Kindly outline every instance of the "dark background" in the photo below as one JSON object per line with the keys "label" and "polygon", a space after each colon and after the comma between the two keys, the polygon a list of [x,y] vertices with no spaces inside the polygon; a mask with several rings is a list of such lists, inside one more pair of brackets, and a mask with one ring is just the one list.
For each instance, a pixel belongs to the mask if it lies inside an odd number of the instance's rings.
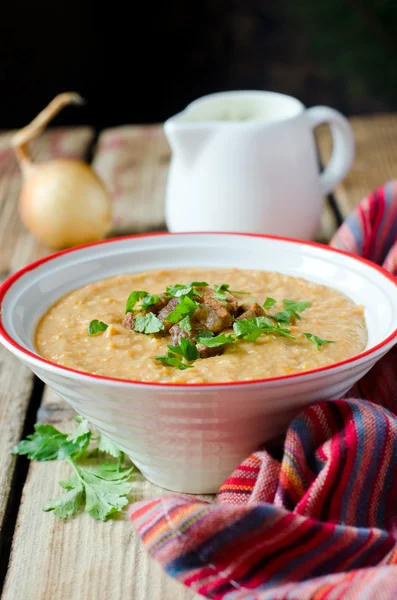
{"label": "dark background", "polygon": [[85,108],[65,110],[57,119],[57,124],[88,123],[100,128],[127,123],[159,122],[180,110],[192,99],[211,92],[234,89],[267,89],[295,95],[307,105],[328,104],[350,115],[397,109],[397,0],[284,0],[280,1],[252,0],[182,0],[98,3],[93,0],[20,0],[7,0],[2,6],[2,24],[0,38],[0,71],[2,95],[1,99],[0,128],[22,127],[41,110],[53,96],[62,91],[73,90],[80,92],[88,101]]}

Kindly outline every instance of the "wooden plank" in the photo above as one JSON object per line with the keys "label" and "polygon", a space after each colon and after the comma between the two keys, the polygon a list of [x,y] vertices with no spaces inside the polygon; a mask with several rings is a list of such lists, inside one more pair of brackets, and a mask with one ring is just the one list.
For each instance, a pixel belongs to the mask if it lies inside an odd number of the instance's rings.
{"label": "wooden plank", "polygon": [[3,526],[15,466],[15,457],[11,455],[12,448],[20,440],[27,408],[32,389],[33,381],[31,371],[12,355],[1,347],[0,352],[0,533],[3,533]]}
{"label": "wooden plank", "polygon": [[104,181],[111,193],[113,201],[114,235],[143,232],[164,229],[164,208],[165,186],[170,156],[170,151],[161,125],[148,125],[146,126],[125,126],[106,130],[100,134],[97,150],[92,163]]}
{"label": "wooden plank", "polygon": [[[346,177],[337,187],[334,194],[343,217],[348,215],[364,196],[389,180],[396,177],[397,169],[397,114],[378,115],[361,117],[354,117],[350,119],[356,142],[356,157],[352,169]],[[323,164],[327,164],[332,148],[332,142],[329,128],[321,125],[316,132]]]}
{"label": "wooden plank", "polygon": [[[3,557],[8,541],[12,519],[10,515],[13,511],[12,484],[15,479],[16,458],[11,455],[11,450],[21,437],[33,386],[33,377],[31,371],[1,346],[0,351],[0,552],[2,556],[2,567],[6,567],[7,556]],[[16,269],[21,267],[48,251],[38,245],[24,228],[19,218],[17,210],[17,201],[21,180],[19,170],[13,154],[9,147],[10,133],[0,135],[0,279]],[[57,155],[78,156],[83,157],[93,136],[93,131],[88,128],[80,128],[76,130],[53,130],[42,136],[33,146],[33,156],[38,160],[46,160]]]}
{"label": "wooden plank", "polygon": [[[161,598],[165,600],[190,600],[199,597],[165,575],[158,564],[150,559],[129,521],[123,520],[111,521],[105,524],[96,522],[85,514],[67,521],[61,521],[41,510],[48,500],[61,492],[57,482],[67,475],[67,467],[60,463],[31,464],[24,489],[14,537],[10,563],[2,598],[30,597],[34,599],[63,598],[106,600],[110,598],[142,600]],[[133,128],[132,134],[126,137],[133,140],[132,147],[139,158],[129,191],[128,204],[137,207],[136,215],[149,209],[151,223],[140,220],[140,227],[150,228],[155,226],[151,214],[155,206],[162,206],[156,211],[163,216],[162,212],[164,177],[164,166],[168,161],[168,151],[159,139],[159,128],[153,128],[153,134],[145,128],[141,133],[140,128]],[[73,410],[50,390],[46,389],[44,400],[38,414],[40,420],[53,423],[65,431],[70,429]],[[104,169],[104,179],[113,182],[113,169],[122,174],[126,164],[122,155],[96,158],[96,166],[102,176],[101,165]],[[139,477],[134,484],[133,497],[134,501],[168,493]],[[29,253],[37,251],[28,234],[24,240],[21,235],[14,251],[14,262],[18,262],[21,251]],[[142,199],[154,192],[154,203],[147,208]],[[117,577],[110,576],[116,565]],[[143,139],[142,146],[135,140]]]}
{"label": "wooden plank", "polygon": [[[164,573],[158,563],[150,559],[137,535],[131,522],[125,519],[111,520],[106,523],[96,522],[86,514],[64,521],[42,511],[43,506],[62,491],[56,482],[70,475],[69,467],[61,462],[32,463],[24,490],[13,543],[12,556],[2,600],[14,600],[18,598],[30,598],[34,600],[43,600],[61,598],[79,600],[152,600],[197,600],[201,598]],[[53,423],[63,431],[70,431],[74,411],[52,391],[47,388],[39,417]],[[136,501],[169,493],[138,476],[132,492],[132,499]]]}

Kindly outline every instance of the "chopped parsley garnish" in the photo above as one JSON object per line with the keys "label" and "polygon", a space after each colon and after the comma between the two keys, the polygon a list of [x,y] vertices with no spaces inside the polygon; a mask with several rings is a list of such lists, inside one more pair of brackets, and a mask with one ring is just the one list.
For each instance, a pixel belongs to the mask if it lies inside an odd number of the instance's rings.
{"label": "chopped parsley garnish", "polygon": [[215,293],[213,297],[217,300],[220,301],[226,300],[227,298],[226,292],[227,292],[230,286],[227,284],[222,284],[220,285],[214,285],[214,289]]}
{"label": "chopped parsley garnish", "polygon": [[[210,287],[207,282],[194,281],[189,283],[178,283],[169,285],[161,296],[140,290],[133,291],[129,296],[126,305],[126,313],[132,313],[137,303],[142,300],[141,305],[134,317],[134,330],[139,333],[150,334],[155,334],[166,329],[164,323],[152,312],[139,315],[139,310],[149,310],[159,304],[164,304],[159,300],[164,298],[168,302],[173,299],[173,303],[177,303],[164,320],[170,324],[178,323],[182,331],[188,333],[194,329],[195,338],[192,342],[188,337],[181,337],[179,346],[168,345],[168,353],[164,356],[159,356],[155,359],[164,364],[183,370],[192,368],[191,362],[200,358],[200,353],[197,348],[197,343],[210,348],[214,348],[244,340],[255,343],[261,335],[274,335],[296,340],[288,326],[302,319],[301,315],[310,305],[310,301],[299,301],[286,299],[282,300],[283,310],[275,314],[246,319],[236,319],[233,324],[233,333],[228,335],[222,331],[216,335],[204,327],[200,322],[201,315],[200,311],[193,315],[200,305],[198,301],[202,295],[201,288]],[[212,285],[214,292],[212,297],[220,302],[227,301],[229,293],[234,295],[245,294],[252,297],[251,292],[231,290],[229,284]],[[89,335],[94,335],[107,329],[108,325],[95,319],[89,326]],[[314,344],[319,351],[324,344],[335,343],[331,340],[323,340],[311,333],[302,334]],[[266,311],[272,308],[278,303],[273,297],[267,297],[262,306]],[[205,297],[199,301],[206,303]],[[216,306],[210,307],[216,311]],[[156,308],[151,309],[157,312]]]}
{"label": "chopped parsley garnish", "polygon": [[189,316],[195,311],[199,303],[193,300],[188,296],[184,296],[178,301],[180,302],[176,306],[166,318],[167,322],[172,323],[179,323],[184,317]]}
{"label": "chopped parsley garnish", "polygon": [[214,337],[215,334],[212,332],[208,330],[203,329],[202,331],[199,331],[198,335],[197,333],[196,340],[198,337],[205,338],[210,338]]}
{"label": "chopped parsley garnish", "polygon": [[103,332],[104,331],[108,328],[108,324],[105,323],[96,319],[94,319],[89,323],[88,330],[88,335],[93,336],[91,335],[96,335]]}
{"label": "chopped parsley garnish", "polygon": [[249,292],[240,291],[234,290],[230,290],[230,285],[228,284],[223,284],[219,285],[213,285],[215,293],[213,297],[217,300],[219,301],[223,301],[227,299],[227,295],[226,292],[233,294],[248,294],[249,296]]}
{"label": "chopped parsley garnish", "polygon": [[149,294],[142,299],[142,308],[147,308],[156,304],[160,299],[158,295],[151,295]]}
{"label": "chopped parsley garnish", "polygon": [[181,370],[185,370],[189,368],[192,368],[192,365],[188,365],[183,363],[180,359],[171,352],[169,351],[167,355],[168,356],[160,356],[156,357],[156,360],[163,363],[164,364],[175,367]]}
{"label": "chopped parsley garnish", "polygon": [[262,334],[274,334],[291,339],[295,339],[295,338],[288,329],[273,325],[270,319],[262,316],[250,319],[244,319],[236,321],[233,325],[234,332],[239,339],[241,338],[254,343]]}
{"label": "chopped parsley garnish", "polygon": [[152,295],[145,291],[138,290],[131,292],[127,300],[125,313],[132,312],[136,304],[142,299],[142,308],[145,309],[156,304],[160,298],[157,294]]}
{"label": "chopped parsley garnish", "polygon": [[203,282],[192,282],[185,284],[175,284],[167,287],[166,292],[169,296],[174,297],[182,297],[187,296],[191,298],[193,296],[201,296],[201,294],[197,288],[202,287],[207,287],[209,283]]}
{"label": "chopped parsley garnish", "polygon": [[151,296],[145,291],[141,291],[137,290],[130,293],[126,303],[126,306],[125,313],[132,312],[137,302],[142,299],[146,297]]}
{"label": "chopped parsley garnish", "polygon": [[296,320],[300,320],[301,318],[298,313],[296,313],[289,311],[283,311],[277,313],[273,315],[271,315],[271,318],[280,323],[286,324],[290,324],[292,316],[294,315]]}
{"label": "chopped parsley garnish", "polygon": [[266,309],[272,308],[276,303],[276,300],[270,297],[267,297],[263,305],[263,308]]}
{"label": "chopped parsley garnish", "polygon": [[164,330],[164,326],[163,322],[159,319],[151,312],[146,315],[135,318],[135,324],[134,328],[136,332],[147,334],[152,334],[157,333],[162,330]]}
{"label": "chopped parsley garnish", "polygon": [[187,332],[191,331],[192,327],[189,315],[188,315],[184,317],[179,323],[180,328],[184,331]]}
{"label": "chopped parsley garnish", "polygon": [[186,338],[181,338],[179,345],[175,346],[168,345],[169,350],[173,353],[177,354],[185,358],[188,362],[198,359],[200,355],[195,344]]}
{"label": "chopped parsley garnish", "polygon": [[182,362],[179,356],[183,357],[187,361],[192,361],[200,358],[200,355],[195,344],[186,338],[181,338],[179,345],[175,346],[168,345],[168,354],[165,356],[159,356],[155,359],[165,364],[179,368],[180,370],[184,370],[191,367],[191,365],[188,365]]}
{"label": "chopped parsley garnish", "polygon": [[308,301],[296,301],[284,299],[283,302],[284,309],[292,312],[299,313],[304,311],[312,304]]}
{"label": "chopped parsley garnish", "polygon": [[309,333],[304,333],[303,335],[309,340],[313,342],[316,346],[317,350],[321,350],[321,347],[326,344],[332,343],[336,342],[332,340],[321,339],[317,336],[313,334]]}
{"label": "chopped parsley garnish", "polygon": [[236,339],[233,335],[226,335],[222,333],[216,336],[207,336],[197,335],[196,339],[198,343],[206,346],[211,348],[220,346],[226,344],[235,343]]}
{"label": "chopped parsley garnish", "polygon": [[296,301],[284,299],[283,302],[284,311],[271,315],[273,319],[279,322],[289,324],[294,317],[296,321],[301,319],[300,313],[307,309],[311,303],[307,301]]}

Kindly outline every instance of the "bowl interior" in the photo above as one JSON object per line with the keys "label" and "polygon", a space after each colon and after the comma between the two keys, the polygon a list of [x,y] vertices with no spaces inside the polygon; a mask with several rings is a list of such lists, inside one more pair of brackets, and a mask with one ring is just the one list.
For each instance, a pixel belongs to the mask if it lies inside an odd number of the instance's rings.
{"label": "bowl interior", "polygon": [[389,336],[397,327],[397,286],[395,280],[367,263],[322,247],[294,241],[237,234],[199,234],[153,235],[141,236],[109,241],[60,254],[28,270],[8,287],[1,304],[3,326],[11,338],[24,348],[37,354],[34,347],[34,333],[38,321],[50,305],[63,295],[80,286],[114,275],[155,269],[192,266],[217,268],[230,267],[275,271],[299,277],[334,288],[344,293],[357,303],[365,305],[365,315],[369,336],[367,348],[373,347]]}

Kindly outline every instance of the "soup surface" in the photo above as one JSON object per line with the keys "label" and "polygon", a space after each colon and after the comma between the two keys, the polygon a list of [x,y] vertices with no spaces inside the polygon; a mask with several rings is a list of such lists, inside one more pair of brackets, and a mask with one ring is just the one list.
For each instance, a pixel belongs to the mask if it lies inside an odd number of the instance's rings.
{"label": "soup surface", "polygon": [[[150,271],[142,273],[117,276],[89,284],[66,295],[48,310],[39,323],[36,334],[36,346],[39,353],[48,360],[77,370],[117,378],[150,382],[187,383],[227,382],[267,378],[290,374],[325,366],[352,356],[364,350],[367,342],[364,309],[336,290],[301,279],[277,273],[252,270],[191,268]],[[166,333],[147,335],[123,327],[127,298],[133,290],[144,290],[151,294],[161,294],[171,284],[193,282],[208,282],[209,286],[229,284],[231,290],[245,291],[244,295],[236,294],[239,303],[257,301],[261,306],[269,297],[277,301],[267,312],[269,316],[285,311],[284,299],[311,303],[287,324],[281,322],[280,327],[286,328],[295,339],[265,332],[255,342],[239,339],[225,345],[223,354],[186,363],[193,367],[181,369],[156,360],[156,356],[167,356],[167,345],[172,344],[170,335]],[[95,335],[88,335],[88,326],[94,318],[107,324],[107,329]],[[321,340],[333,342],[318,345],[304,334],[309,332]],[[230,327],[222,333],[234,334]]]}

